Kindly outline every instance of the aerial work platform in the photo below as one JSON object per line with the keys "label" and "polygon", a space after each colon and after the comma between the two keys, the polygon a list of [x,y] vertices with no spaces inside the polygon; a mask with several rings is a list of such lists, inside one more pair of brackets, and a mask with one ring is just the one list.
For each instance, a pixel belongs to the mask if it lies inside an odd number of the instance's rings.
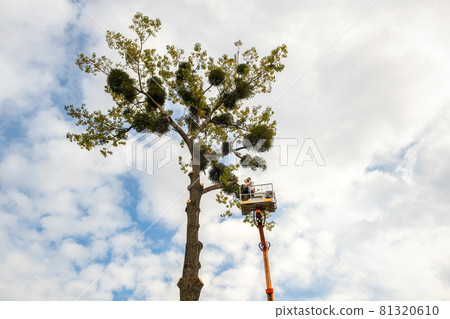
{"label": "aerial work platform", "polygon": [[239,194],[242,214],[247,215],[253,213],[253,220],[254,224],[258,229],[261,240],[259,246],[263,254],[264,267],[266,283],[266,293],[268,301],[273,301],[274,299],[270,273],[268,254],[270,243],[265,240],[264,229],[266,223],[267,213],[275,212],[277,205],[275,194],[272,183],[266,183],[268,184],[249,185],[251,184],[241,185]]}
{"label": "aerial work platform", "polygon": [[246,192],[244,187],[240,187],[240,196],[241,210],[243,215],[248,215],[253,212],[257,210],[264,212],[275,212],[277,207],[275,194],[272,183],[268,183],[264,184],[252,185],[248,187]]}

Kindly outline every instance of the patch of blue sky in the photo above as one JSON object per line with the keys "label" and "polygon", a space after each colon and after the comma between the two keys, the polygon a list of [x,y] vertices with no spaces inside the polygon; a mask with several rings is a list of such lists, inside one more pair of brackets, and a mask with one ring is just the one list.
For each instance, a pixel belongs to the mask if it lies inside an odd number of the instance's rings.
{"label": "patch of blue sky", "polygon": [[[134,296],[134,292],[136,292],[132,289],[130,289],[123,287],[119,290],[117,290],[113,291],[113,301],[126,301],[131,299],[133,300],[141,300],[139,299],[140,298],[136,299],[136,296]],[[144,300],[144,298],[141,299]]]}
{"label": "patch of blue sky", "polygon": [[417,142],[413,142],[395,151],[389,152],[383,154],[375,155],[370,165],[366,167],[366,172],[380,171],[381,172],[390,174],[395,175],[399,174],[398,169],[402,164],[405,160],[409,150],[417,144]]}
{"label": "patch of blue sky", "polygon": [[[120,254],[114,255],[112,254],[112,250],[109,248],[108,250],[104,251],[104,254],[100,255],[96,258],[93,261],[93,263],[103,264],[105,267],[106,270],[106,267],[114,262],[123,252],[118,253]],[[127,260],[127,257],[125,253],[120,259]]]}
{"label": "patch of blue sky", "polygon": [[53,105],[57,106],[61,110],[64,115],[65,113],[64,106],[67,105],[74,104],[75,106],[80,105],[83,98],[81,93],[82,89],[81,82],[82,79],[81,72],[75,72],[72,70],[67,70],[67,74],[63,75],[57,77],[58,87],[63,89],[53,91],[49,94]]}
{"label": "patch of blue sky", "polygon": [[[24,116],[18,116],[10,117],[4,114],[0,118],[0,158],[9,153],[8,147],[17,142],[25,139],[27,132],[26,128],[26,124]],[[10,107],[14,107],[13,102],[9,103],[9,101],[5,101],[1,104],[7,105]]]}
{"label": "patch of blue sky", "polygon": [[[223,223],[225,222],[230,218],[244,221],[244,217],[242,214],[241,210],[240,210],[235,207],[231,209],[232,216],[227,216],[220,219],[219,218],[219,223]],[[226,212],[228,208],[226,208],[226,206],[222,204],[218,204],[217,202],[217,206],[218,214],[222,214]]]}
{"label": "patch of blue sky", "polygon": [[131,174],[123,174],[118,178],[122,185],[122,188],[125,193],[124,196],[124,200],[121,204],[121,207],[128,213],[131,218],[133,222],[139,223],[140,219],[137,211],[137,207],[139,202],[141,198],[141,193],[139,183]]}
{"label": "patch of blue sky", "polygon": [[78,54],[86,52],[94,40],[90,35],[81,31],[78,26],[70,22],[65,28],[64,39],[59,39],[59,42],[63,42],[64,47],[65,59],[61,69],[55,75],[60,89],[52,91],[52,101],[55,105],[62,106],[67,104],[78,103],[83,100],[82,92],[81,79],[86,76],[86,73],[82,72],[75,64]]}
{"label": "patch of blue sky", "polygon": [[171,246],[171,241],[177,230],[168,228],[165,224],[159,221],[143,219],[138,212],[138,205],[141,199],[141,192],[139,183],[135,177],[131,174],[125,174],[119,177],[123,187],[122,188],[126,193],[124,197],[126,199],[122,202],[121,206],[127,213],[130,217],[133,223],[133,228],[136,227],[138,233],[141,234],[145,233],[141,240],[146,240],[151,242],[151,246],[150,248],[153,253],[160,253],[168,250]]}
{"label": "patch of blue sky", "polygon": [[[206,244],[204,248],[205,250],[204,254],[208,256],[208,251],[213,251],[217,253],[224,253],[226,258],[224,262],[223,261],[214,273],[217,276],[232,268],[236,266],[236,263],[235,256],[222,252],[222,248],[220,246],[213,244]],[[246,250],[248,249],[250,245],[246,243],[243,249]],[[258,249],[257,244],[256,242],[253,249]],[[238,263],[241,261],[237,261]]]}
{"label": "patch of blue sky", "polygon": [[153,222],[147,224],[146,231],[142,239],[143,241],[144,239],[148,248],[152,253],[157,254],[163,253],[175,247],[175,243],[173,242],[173,238],[177,231],[166,228],[164,224],[157,222],[149,229],[147,229]]}
{"label": "patch of blue sky", "polygon": [[237,266],[234,263],[230,262],[225,262],[221,264],[218,270],[213,274],[217,276],[218,276],[229,270]]}
{"label": "patch of blue sky", "polygon": [[76,261],[73,261],[72,264],[73,269],[76,273],[80,274],[79,273],[83,270]]}
{"label": "patch of blue sky", "polygon": [[[62,90],[52,92],[52,99],[53,103],[61,108],[65,114],[63,107],[70,104],[80,105],[84,98],[82,92],[83,92],[81,82],[84,77],[94,75],[89,75],[79,69],[75,64],[77,57],[80,53],[85,53],[86,55],[90,55],[90,51],[89,47],[98,39],[93,38],[93,36],[83,32],[75,23],[69,23],[65,29],[65,37],[63,41],[65,48],[66,59],[61,71],[56,74],[58,83]],[[66,119],[71,119],[68,115]]]}
{"label": "patch of blue sky", "polygon": [[[26,103],[37,106],[18,114],[14,112],[8,112],[8,109],[14,109],[21,100],[16,101],[12,99],[3,100],[1,109],[4,110],[1,115],[0,120],[0,156],[4,155],[5,150],[8,146],[18,142],[26,142],[27,127],[29,119],[40,110],[56,106],[65,115],[64,105],[75,103],[79,104],[82,100],[82,92],[81,81],[83,74],[75,65],[75,60],[78,53],[81,52],[86,45],[88,36],[79,32],[75,25],[69,25],[66,29],[67,36],[64,42],[65,61],[59,67],[59,72],[53,74],[56,78],[56,84],[54,88],[42,93],[48,97],[48,101],[44,96],[32,96]],[[47,66],[41,62],[31,61],[30,68],[37,68],[45,70]]]}
{"label": "patch of blue sky", "polygon": [[82,52],[88,47],[93,44],[93,42],[99,40],[90,33],[86,33],[82,31],[76,23],[68,23],[64,31],[65,36],[64,43],[68,52],[72,53],[76,55]]}
{"label": "patch of blue sky", "polygon": [[[185,106],[178,103],[176,104],[169,102],[165,102],[167,103],[167,107],[168,109],[173,110],[173,117],[176,118],[178,118],[187,115],[187,109]],[[167,92],[167,87],[166,90]]]}

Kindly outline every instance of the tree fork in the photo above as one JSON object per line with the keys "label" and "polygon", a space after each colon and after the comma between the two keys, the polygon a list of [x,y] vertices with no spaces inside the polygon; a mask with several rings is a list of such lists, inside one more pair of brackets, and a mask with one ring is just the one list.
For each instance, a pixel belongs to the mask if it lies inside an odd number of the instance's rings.
{"label": "tree fork", "polygon": [[187,222],[187,227],[185,256],[182,276],[177,284],[180,290],[180,300],[185,301],[195,301],[199,300],[201,290],[204,284],[198,276],[201,267],[200,260],[200,253],[203,245],[199,240],[199,231],[200,225],[199,221],[200,209],[200,202],[203,191],[203,187],[199,181],[199,170],[196,166],[193,172],[192,170],[189,174],[191,181],[189,188],[190,196],[186,206]]}

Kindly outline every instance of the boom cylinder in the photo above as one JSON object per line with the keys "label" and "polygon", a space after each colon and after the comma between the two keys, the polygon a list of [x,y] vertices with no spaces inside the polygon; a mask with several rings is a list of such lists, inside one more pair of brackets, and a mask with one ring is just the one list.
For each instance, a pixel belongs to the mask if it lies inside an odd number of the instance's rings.
{"label": "boom cylinder", "polygon": [[265,218],[262,215],[261,210],[256,210],[255,213],[257,227],[259,231],[261,241],[259,246],[263,254],[264,267],[265,271],[266,287],[267,301],[273,301],[273,289],[271,283],[270,271],[269,262],[268,256],[269,244],[265,239],[264,232],[264,222]]}

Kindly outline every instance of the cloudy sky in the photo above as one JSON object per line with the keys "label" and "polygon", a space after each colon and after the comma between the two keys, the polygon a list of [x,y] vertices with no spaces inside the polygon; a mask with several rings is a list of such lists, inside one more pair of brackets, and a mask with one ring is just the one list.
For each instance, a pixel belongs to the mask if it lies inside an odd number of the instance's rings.
{"label": "cloudy sky", "polygon": [[[86,103],[91,110],[109,108],[112,102],[103,91],[106,77],[83,74],[74,63],[78,52],[112,55],[104,41],[106,29],[126,32],[135,11],[163,20],[162,32],[148,43],[159,50],[172,43],[188,51],[199,41],[212,57],[235,53],[234,42],[240,39],[246,49],[255,46],[262,55],[284,42],[289,50],[285,71],[280,74],[271,94],[258,97],[256,102],[274,107],[278,127],[278,144],[289,143],[287,155],[278,145],[267,156],[269,169],[263,173],[240,171],[241,179],[251,174],[257,182],[274,182],[279,202],[274,231],[267,233],[275,300],[448,300],[450,296],[450,131],[450,47],[448,35],[450,27],[450,3],[445,0],[420,0],[228,1],[82,1],[62,0],[20,1],[1,2],[0,39],[0,300],[177,300],[184,248],[186,187],[189,179],[178,169],[176,139],[168,142],[173,160],[150,176],[128,166],[125,146],[106,159],[98,152],[81,150],[65,138],[65,133],[77,129],[64,111],[64,105]],[[225,220],[218,216],[224,211],[211,194],[203,198],[200,235],[205,246],[201,256],[202,300],[265,300],[265,283],[257,230],[243,223],[239,213]],[[318,152],[301,153],[311,140]]]}

